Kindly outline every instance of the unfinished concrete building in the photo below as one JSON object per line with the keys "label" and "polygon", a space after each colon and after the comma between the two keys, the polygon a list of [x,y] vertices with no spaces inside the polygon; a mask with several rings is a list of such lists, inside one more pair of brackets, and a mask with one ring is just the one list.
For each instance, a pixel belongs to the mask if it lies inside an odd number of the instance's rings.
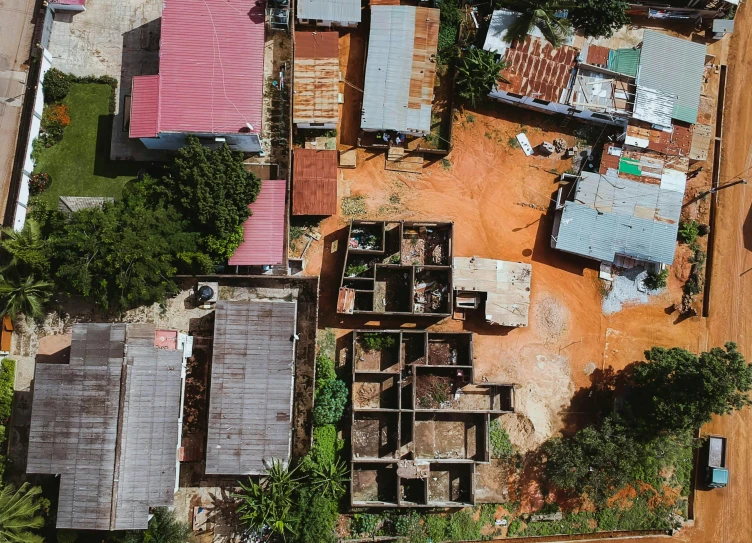
{"label": "unfinished concrete building", "polygon": [[353,333],[352,441],[351,506],[356,507],[461,507],[474,505],[476,500],[475,465],[491,462],[489,429],[491,421],[502,414],[514,411],[514,386],[474,382],[472,332],[438,333],[422,331],[372,331],[358,330]]}
{"label": "unfinished concrete building", "polygon": [[453,223],[363,221],[352,221],[349,230],[345,261],[342,274],[337,309],[338,314],[385,314],[406,315],[423,314],[428,316],[445,317],[451,315],[453,294],[452,281]]}

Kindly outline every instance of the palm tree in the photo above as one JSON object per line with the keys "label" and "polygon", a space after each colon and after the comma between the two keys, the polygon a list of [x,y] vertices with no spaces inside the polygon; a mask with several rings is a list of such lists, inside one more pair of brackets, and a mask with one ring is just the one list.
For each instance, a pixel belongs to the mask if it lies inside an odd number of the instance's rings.
{"label": "palm tree", "polygon": [[493,52],[480,49],[473,46],[465,51],[458,64],[456,86],[459,96],[469,101],[475,107],[476,101],[484,99],[489,93],[498,80],[504,80],[499,74],[507,65]]}
{"label": "palm tree", "polygon": [[22,230],[18,232],[11,228],[1,228],[2,238],[0,245],[10,257],[10,261],[5,266],[6,270],[11,268],[29,272],[45,272],[48,268],[48,262],[44,254],[45,242],[42,238],[39,224],[34,219],[27,219]]}
{"label": "palm tree", "polygon": [[52,294],[53,283],[43,280],[37,280],[32,274],[22,279],[16,272],[0,274],[0,317],[8,315],[12,321],[16,320],[17,316],[22,313],[27,316],[35,318],[43,315],[43,306],[50,298]]}
{"label": "palm tree", "polygon": [[347,466],[341,458],[331,459],[323,465],[317,466],[313,469],[311,486],[317,492],[334,499],[338,499],[346,493],[345,483],[349,480],[347,477]]}
{"label": "palm tree", "polygon": [[264,539],[268,541],[278,539],[286,540],[287,535],[293,536],[297,535],[297,527],[299,519],[295,513],[293,495],[295,486],[299,479],[294,476],[297,469],[290,470],[278,460],[273,460],[271,465],[267,469],[267,474],[257,483],[249,479],[248,484],[239,483],[243,492],[232,496],[241,500],[237,510],[240,520],[250,530],[259,535],[269,533]]}
{"label": "palm tree", "polygon": [[530,31],[537,27],[545,39],[555,47],[559,47],[570,33],[572,25],[568,19],[556,17],[556,12],[574,7],[575,3],[558,0],[515,0],[509,3],[509,8],[521,14],[510,25],[506,34],[506,42],[523,41]]}
{"label": "palm tree", "polygon": [[40,486],[32,487],[25,482],[17,491],[12,485],[5,485],[0,492],[0,543],[43,543],[44,538],[30,531],[41,528],[44,524],[44,518],[36,514],[42,506],[36,498],[42,493]]}

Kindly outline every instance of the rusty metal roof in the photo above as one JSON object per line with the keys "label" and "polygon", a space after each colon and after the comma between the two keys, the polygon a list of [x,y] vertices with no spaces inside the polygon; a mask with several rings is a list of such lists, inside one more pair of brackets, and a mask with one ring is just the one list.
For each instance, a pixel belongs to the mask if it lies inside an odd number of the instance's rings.
{"label": "rusty metal roof", "polygon": [[292,215],[335,215],[337,208],[337,177],[338,155],[337,150],[295,149],[293,157]]}
{"label": "rusty metal roof", "polygon": [[589,45],[587,51],[587,58],[586,60],[587,64],[605,67],[608,65],[609,55],[612,50],[606,47],[595,45]]}
{"label": "rusty metal roof", "polygon": [[339,59],[338,32],[296,32],[295,39],[293,123],[313,123],[334,124],[338,123]]}
{"label": "rusty metal roof", "polygon": [[291,420],[296,321],[296,302],[259,300],[237,301],[220,300],[216,305],[206,459],[206,473],[217,475],[244,475],[265,473],[265,464],[274,459],[289,462],[291,443]]}
{"label": "rusty metal roof", "polygon": [[34,380],[34,395],[29,436],[27,473],[60,474],[60,484],[56,527],[68,529],[127,530],[147,528],[150,507],[172,505],[176,471],[176,453],[179,429],[182,352],[155,348],[154,343],[155,325],[98,324],[74,324],[69,364],[36,364]]}
{"label": "rusty metal roof", "polygon": [[498,90],[535,98],[546,101],[563,103],[578,53],[578,49],[566,45],[555,48],[547,41],[528,35],[523,42],[516,42],[510,45],[506,50],[504,59],[508,67],[500,73],[509,83],[500,80],[497,84]]}
{"label": "rusty metal roof", "polygon": [[688,156],[690,151],[692,139],[692,131],[690,125],[683,123],[677,122],[673,124],[673,132],[668,132],[663,130],[652,128],[649,123],[632,120],[627,128],[627,138],[626,142],[630,145],[637,147],[646,148],[670,156]]}

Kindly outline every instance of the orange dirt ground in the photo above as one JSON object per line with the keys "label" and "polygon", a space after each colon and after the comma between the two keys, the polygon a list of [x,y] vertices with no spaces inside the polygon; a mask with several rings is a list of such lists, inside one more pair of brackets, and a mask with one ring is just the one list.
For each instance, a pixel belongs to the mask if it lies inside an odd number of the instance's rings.
{"label": "orange dirt ground", "polygon": [[[518,415],[506,425],[517,444],[530,449],[557,431],[568,431],[584,422],[590,399],[574,404],[571,397],[597,379],[601,370],[619,370],[642,358],[643,351],[653,346],[680,346],[697,352],[733,339],[748,358],[752,358],[752,335],[745,333],[752,311],[744,301],[752,298],[752,210],[752,188],[741,187],[720,193],[710,319],[695,317],[679,322],[667,309],[680,300],[681,283],[671,274],[668,291],[645,305],[631,306],[609,316],[602,314],[596,263],[550,249],[551,213],[546,211],[558,185],[549,170],[565,171],[570,163],[553,158],[525,157],[521,150],[509,147],[509,139],[525,127],[532,146],[561,135],[551,117],[499,105],[480,111],[467,111],[455,121],[454,146],[448,166],[440,161],[428,165],[420,175],[384,171],[384,155],[358,150],[358,169],[340,171],[339,197],[362,196],[368,209],[365,215],[354,217],[332,216],[320,224],[321,241],[313,243],[306,254],[306,274],[321,274],[320,326],[336,328],[340,349],[351,328],[370,325],[393,326],[388,322],[343,319],[334,313],[349,218],[428,220],[455,221],[455,256],[470,255],[533,263],[530,327],[523,329],[496,329],[471,321],[460,322],[448,319],[431,327],[435,329],[465,329],[475,331],[476,366],[479,376],[518,383]],[[676,539],[695,542],[739,542],[752,540],[752,518],[747,484],[750,480],[749,427],[752,411],[748,410],[713,421],[703,432],[728,435],[731,484],[725,489],[697,493],[695,505],[696,526],[682,530]],[[752,107],[745,78],[752,72],[752,24],[747,8],[739,10],[730,51],[721,182],[752,168]],[[353,32],[340,38],[342,70],[348,80],[360,82],[365,42]],[[354,88],[346,86],[340,147],[352,146],[359,118],[359,98]],[[570,145],[574,142],[571,123],[565,138]]]}

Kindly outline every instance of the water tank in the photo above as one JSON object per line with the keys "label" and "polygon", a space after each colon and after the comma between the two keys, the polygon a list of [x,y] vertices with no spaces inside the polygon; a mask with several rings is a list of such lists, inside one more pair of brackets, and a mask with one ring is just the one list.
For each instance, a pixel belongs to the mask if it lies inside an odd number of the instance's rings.
{"label": "water tank", "polygon": [[199,303],[206,303],[214,297],[214,290],[210,286],[206,285],[202,285],[197,292],[197,299]]}

